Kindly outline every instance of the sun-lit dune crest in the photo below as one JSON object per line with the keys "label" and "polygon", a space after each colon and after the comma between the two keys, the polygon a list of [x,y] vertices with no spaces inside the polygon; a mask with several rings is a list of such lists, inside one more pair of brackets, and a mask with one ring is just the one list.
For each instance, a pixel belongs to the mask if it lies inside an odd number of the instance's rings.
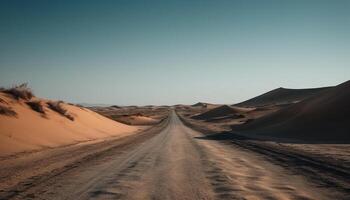
{"label": "sun-lit dune crest", "polygon": [[271,114],[255,120],[247,124],[237,126],[233,126],[233,130],[244,132],[247,135],[258,137],[285,138],[289,139],[304,140],[312,142],[316,142],[320,141],[325,142],[350,142],[350,81],[348,81],[332,88],[323,91],[301,102],[291,105]]}
{"label": "sun-lit dune crest", "polygon": [[1,89],[0,94],[0,156],[26,151],[36,150],[49,147],[55,147],[85,141],[104,138],[112,136],[121,136],[130,133],[135,132],[137,128],[113,121],[94,112],[88,109],[65,103],[62,101],[53,101],[39,98],[34,96],[27,86],[22,85],[9,89]]}
{"label": "sun-lit dune crest", "polygon": [[141,115],[143,114],[136,114],[132,115],[128,115],[122,116],[115,118],[116,121],[126,124],[131,125],[153,125],[158,123],[160,121],[153,118],[146,116]]}

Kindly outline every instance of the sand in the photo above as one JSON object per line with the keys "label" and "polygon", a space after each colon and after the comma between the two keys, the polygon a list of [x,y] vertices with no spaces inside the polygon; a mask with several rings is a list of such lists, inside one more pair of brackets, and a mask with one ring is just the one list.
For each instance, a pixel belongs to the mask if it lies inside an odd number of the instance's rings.
{"label": "sand", "polygon": [[123,123],[130,125],[152,125],[156,124],[161,120],[157,120],[150,117],[139,115],[125,115],[127,116],[122,116],[115,118],[115,120],[120,122]]}
{"label": "sand", "polygon": [[278,105],[289,104],[299,102],[308,98],[318,93],[329,89],[333,87],[314,88],[310,89],[291,89],[283,88],[281,87],[270,91],[268,92],[240,103],[234,105],[236,106],[249,107],[257,107],[274,105]]}
{"label": "sand", "polygon": [[0,104],[11,108],[18,114],[15,116],[0,115],[0,156],[5,156],[17,153],[55,147],[72,144],[84,141],[99,139],[114,136],[121,136],[135,132],[140,128],[130,126],[116,122],[87,109],[63,103],[63,107],[67,110],[70,115],[74,117],[74,121],[70,120],[66,117],[48,108],[46,104],[49,100],[41,99],[34,97],[34,100],[39,100],[43,102],[45,114],[41,114],[31,109],[24,100],[17,100],[6,94],[0,92],[0,97],[2,100]]}
{"label": "sand", "polygon": [[[185,126],[173,112],[164,126],[152,137],[148,134],[123,142],[119,141],[106,150],[101,150],[84,158],[75,161],[67,167],[61,167],[44,174],[40,173],[33,178],[28,178],[13,187],[7,187],[0,194],[0,198],[5,199],[11,195],[18,199],[27,199],[31,197],[37,199],[247,199],[251,200],[256,199],[346,199],[345,195],[337,194],[335,187],[326,187],[320,184],[310,182],[302,176],[274,163],[262,156],[234,146],[226,145],[214,140],[200,139],[203,135]],[[52,157],[39,163],[43,167],[42,162],[55,164],[72,155],[87,152],[87,150],[78,149],[57,157],[62,157],[54,161]],[[20,169],[17,173],[6,173],[7,177],[13,177],[23,173]],[[25,167],[29,171],[39,167],[33,162],[29,162],[33,167]],[[90,147],[95,150],[103,145]],[[5,178],[4,183],[9,182],[9,178]]]}
{"label": "sand", "polygon": [[239,132],[244,132],[246,135],[268,139],[281,138],[289,139],[298,141],[317,142],[322,142],[326,143],[331,142],[341,143],[350,141],[349,127],[350,121],[350,81],[348,81],[335,87],[321,92],[301,102],[291,105],[271,114],[265,116],[255,120],[245,125],[235,126],[232,129]]}
{"label": "sand", "polygon": [[152,126],[159,123],[167,117],[169,113],[169,108],[164,106],[142,106],[134,107],[124,106],[126,107],[121,107],[117,109],[112,107],[91,107],[92,110],[106,117],[116,121],[119,122],[129,125],[136,126]]}
{"label": "sand", "polygon": [[228,118],[226,117],[235,118],[239,118],[244,117],[240,114],[248,111],[248,109],[241,108],[237,107],[231,107],[227,105],[223,105],[209,110],[197,115],[196,115],[191,118],[203,120],[211,120],[219,118]]}
{"label": "sand", "polygon": [[207,103],[199,102],[197,103],[196,103],[190,106],[195,107],[207,107],[208,104]]}

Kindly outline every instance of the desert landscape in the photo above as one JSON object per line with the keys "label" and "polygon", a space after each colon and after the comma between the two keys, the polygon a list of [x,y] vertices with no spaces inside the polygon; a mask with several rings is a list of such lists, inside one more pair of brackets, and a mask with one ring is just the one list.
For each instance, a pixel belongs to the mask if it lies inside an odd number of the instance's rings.
{"label": "desert landscape", "polygon": [[350,200],[350,0],[295,1],[257,0],[204,0],[148,1],[72,0],[49,1],[27,0],[0,0],[0,200],[256,200]]}
{"label": "desert landscape", "polygon": [[349,115],[350,81],[332,87],[312,89],[278,89],[234,105],[204,103],[200,102],[192,105],[156,106],[99,106],[87,107],[39,98],[24,84],[1,90],[1,119],[0,199],[242,199],[349,199],[350,173]]}

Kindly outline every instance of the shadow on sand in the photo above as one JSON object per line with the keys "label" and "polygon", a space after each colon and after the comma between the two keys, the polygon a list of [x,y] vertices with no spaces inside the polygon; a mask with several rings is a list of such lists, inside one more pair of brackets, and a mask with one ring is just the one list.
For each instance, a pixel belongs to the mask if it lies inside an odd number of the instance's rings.
{"label": "shadow on sand", "polygon": [[252,140],[252,138],[250,138],[243,136],[230,132],[222,132],[220,133],[214,133],[206,134],[205,136],[193,137],[197,139],[212,140]]}
{"label": "shadow on sand", "polygon": [[[227,132],[215,133],[209,133],[203,136],[198,137],[194,137],[197,139],[212,140],[219,140],[223,141],[226,140],[245,141],[249,140],[250,141],[271,142],[281,143],[300,144],[350,144],[350,141],[346,140],[338,141],[327,140],[323,140],[317,141],[318,140],[313,141],[307,140],[299,140],[292,138],[284,138],[264,137],[248,137],[236,132],[232,132],[226,131]],[[256,134],[254,135],[258,135],[260,134]]]}

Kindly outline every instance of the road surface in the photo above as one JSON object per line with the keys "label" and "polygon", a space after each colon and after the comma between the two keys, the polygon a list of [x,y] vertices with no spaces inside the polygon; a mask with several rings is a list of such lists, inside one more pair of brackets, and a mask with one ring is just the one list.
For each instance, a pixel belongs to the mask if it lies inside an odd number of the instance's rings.
{"label": "road surface", "polygon": [[259,154],[231,145],[227,145],[214,140],[203,139],[202,134],[185,126],[173,111],[166,122],[156,127],[138,135],[112,141],[88,145],[65,147],[61,149],[55,149],[22,158],[12,158],[0,161],[0,199],[157,199],[161,200],[172,199],[270,199],[325,199],[344,198],[343,194],[329,189],[310,181],[304,176],[300,175],[270,161]]}

